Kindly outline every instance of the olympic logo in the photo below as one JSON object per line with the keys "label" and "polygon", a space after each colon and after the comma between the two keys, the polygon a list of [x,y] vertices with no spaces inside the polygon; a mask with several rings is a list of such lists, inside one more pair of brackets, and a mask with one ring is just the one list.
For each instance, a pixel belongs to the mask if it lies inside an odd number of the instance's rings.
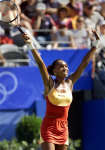
{"label": "olympic logo", "polygon": [[7,71],[5,72],[1,72],[0,75],[0,104],[1,104],[6,100],[7,96],[12,94],[16,91],[18,84],[18,82],[17,77],[12,73]]}

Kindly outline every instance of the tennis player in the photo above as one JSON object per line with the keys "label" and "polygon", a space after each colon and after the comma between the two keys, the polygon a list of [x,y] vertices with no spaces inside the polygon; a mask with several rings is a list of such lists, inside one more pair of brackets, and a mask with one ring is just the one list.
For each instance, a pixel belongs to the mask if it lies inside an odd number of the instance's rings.
{"label": "tennis player", "polygon": [[[43,150],[67,150],[68,145],[69,143],[68,138],[69,140],[68,125],[68,120],[67,122],[68,116],[68,111],[72,102],[72,92],[74,83],[78,80],[81,74],[85,68],[88,64],[94,54],[96,50],[96,48],[95,44],[94,44],[91,49],[86,55],[83,59],[81,63],[77,69],[72,75],[68,75],[68,70],[69,72],[68,66],[66,62],[60,59],[54,61],[50,66],[46,67],[46,66],[41,57],[39,53],[35,47],[33,47],[32,52],[36,62],[38,64],[42,78],[43,79],[46,104],[46,113],[44,118],[42,122],[41,129],[41,134],[40,139],[41,145]],[[31,42],[28,36],[27,35],[23,35],[23,39],[24,38],[26,42],[31,44]],[[96,32],[94,31],[95,36],[96,34],[96,40],[95,42],[96,44],[99,39]],[[53,80],[52,75],[56,76],[55,77],[55,80]]]}

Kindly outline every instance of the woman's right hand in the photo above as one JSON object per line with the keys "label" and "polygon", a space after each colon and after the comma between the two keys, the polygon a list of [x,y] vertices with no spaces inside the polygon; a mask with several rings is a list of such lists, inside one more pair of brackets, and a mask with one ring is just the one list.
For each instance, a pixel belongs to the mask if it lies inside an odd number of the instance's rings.
{"label": "woman's right hand", "polygon": [[32,44],[32,41],[30,37],[29,37],[26,33],[22,35],[23,39],[24,39],[25,43],[30,44]]}

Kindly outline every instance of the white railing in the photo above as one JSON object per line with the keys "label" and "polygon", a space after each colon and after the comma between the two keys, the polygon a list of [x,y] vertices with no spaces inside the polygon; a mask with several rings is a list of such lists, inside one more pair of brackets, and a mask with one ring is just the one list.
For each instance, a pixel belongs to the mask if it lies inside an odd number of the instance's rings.
{"label": "white railing", "polygon": [[[36,33],[40,32],[38,33],[43,32],[50,32],[52,33],[50,34],[55,33],[58,31],[66,31],[62,29],[53,29],[55,30],[51,29],[36,29],[30,30],[30,31],[24,28],[23,27],[25,33],[26,32],[28,34],[30,35],[28,36],[31,36],[33,42],[36,47],[36,48],[40,49],[44,48],[45,50],[45,48],[48,49],[52,48],[50,49],[55,49],[53,45],[56,43],[59,44],[61,43],[66,44],[71,44],[71,41],[51,41],[53,40],[49,41],[44,40],[46,41],[37,40],[37,35],[36,37],[32,36],[32,32],[36,32]],[[66,49],[71,48],[73,49],[74,48],[70,46],[68,47],[60,47],[60,48],[58,47],[56,48],[61,49],[66,48],[64,49],[68,48]],[[83,43],[87,44],[86,43],[87,38],[88,40],[88,35],[86,39],[85,37],[85,42],[83,37]],[[20,32],[18,30],[16,34],[18,34],[19,33],[20,35]],[[71,30],[67,30],[66,32],[73,31]],[[44,45],[46,45],[51,45],[48,47]],[[15,34],[13,33],[12,33],[13,37]],[[77,38],[76,40],[78,40]],[[88,49],[88,46],[87,47]]]}

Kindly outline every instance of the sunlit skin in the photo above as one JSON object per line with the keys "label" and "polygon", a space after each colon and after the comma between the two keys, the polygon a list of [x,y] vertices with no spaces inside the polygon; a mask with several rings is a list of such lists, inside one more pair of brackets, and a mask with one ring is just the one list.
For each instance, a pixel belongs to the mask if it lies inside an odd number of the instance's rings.
{"label": "sunlit skin", "polygon": [[56,65],[53,71],[54,71],[54,75],[55,75],[57,79],[61,79],[62,80],[66,77],[67,77],[69,69],[68,70],[68,65],[66,64],[67,63],[62,60],[60,60]]}

